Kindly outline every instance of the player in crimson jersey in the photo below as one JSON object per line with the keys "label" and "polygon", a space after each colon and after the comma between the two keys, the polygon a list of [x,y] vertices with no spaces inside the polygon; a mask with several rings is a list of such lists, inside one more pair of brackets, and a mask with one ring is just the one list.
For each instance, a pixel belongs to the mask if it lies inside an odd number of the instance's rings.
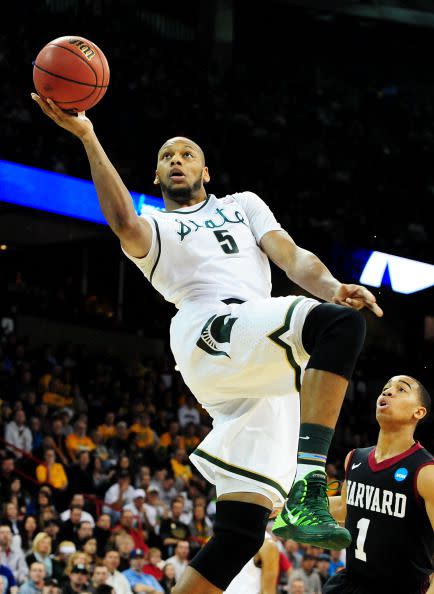
{"label": "player in crimson jersey", "polygon": [[347,456],[345,463],[346,479],[343,485],[341,496],[330,497],[330,509],[336,520],[344,523],[352,537],[352,543],[347,549],[347,559],[346,568],[328,580],[323,590],[324,594],[378,594],[388,592],[395,594],[420,594],[426,591],[434,594],[434,580],[429,587],[429,580],[433,570],[434,536],[434,457],[413,437],[417,424],[429,414],[431,407],[431,399],[425,388],[418,380],[406,375],[399,375],[391,378],[386,384],[377,400],[376,415],[380,430],[376,446],[352,450]]}

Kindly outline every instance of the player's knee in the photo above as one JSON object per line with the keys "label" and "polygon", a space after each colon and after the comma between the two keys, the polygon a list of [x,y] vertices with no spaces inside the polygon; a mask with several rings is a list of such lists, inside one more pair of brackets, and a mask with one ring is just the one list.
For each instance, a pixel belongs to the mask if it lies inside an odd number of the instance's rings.
{"label": "player's knee", "polygon": [[349,379],[352,374],[357,358],[362,348],[366,333],[366,323],[362,314],[355,309],[328,303],[323,303],[311,310],[306,319],[303,329],[302,339],[305,350],[311,355],[307,367],[327,371],[341,375]]}
{"label": "player's knee", "polygon": [[221,501],[217,503],[214,536],[194,557],[190,565],[212,584],[224,591],[248,561],[258,552],[264,541],[266,527],[270,511],[262,506],[254,504],[235,501]]}

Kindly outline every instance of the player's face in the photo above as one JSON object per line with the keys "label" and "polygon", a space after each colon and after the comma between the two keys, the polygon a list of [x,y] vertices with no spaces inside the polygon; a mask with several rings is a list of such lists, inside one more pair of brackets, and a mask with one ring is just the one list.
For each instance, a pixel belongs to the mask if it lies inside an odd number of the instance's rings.
{"label": "player's face", "polygon": [[155,179],[154,184],[160,184],[163,194],[176,202],[183,203],[191,199],[197,192],[203,188],[203,184],[209,181],[209,177],[208,168],[205,166],[203,154],[200,148],[191,140],[177,137],[166,142],[160,150],[158,154],[158,159]]}
{"label": "player's face", "polygon": [[377,421],[380,423],[390,421],[400,423],[414,423],[424,416],[426,410],[420,403],[418,383],[409,376],[401,375],[392,377],[385,385],[380,395],[377,399],[376,414]]}

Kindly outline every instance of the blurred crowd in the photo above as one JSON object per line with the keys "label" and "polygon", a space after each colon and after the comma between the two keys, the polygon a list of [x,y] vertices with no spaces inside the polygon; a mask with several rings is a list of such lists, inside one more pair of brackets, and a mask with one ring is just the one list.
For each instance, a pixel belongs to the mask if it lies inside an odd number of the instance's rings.
{"label": "blurred crowd", "polygon": [[[210,429],[211,419],[197,403],[168,359],[130,361],[127,365],[105,355],[91,356],[82,348],[69,346],[30,349],[11,332],[0,344],[0,593],[49,594],[80,592],[126,594],[130,592],[168,592],[192,558],[211,536],[216,497],[214,488],[197,473],[187,458]],[[282,592],[300,592],[300,579],[307,584],[302,592],[320,594],[320,583],[346,561],[342,553],[297,545],[291,541],[278,540],[281,563],[277,587]],[[328,465],[331,487],[338,493],[336,478],[342,475],[342,458],[356,437],[344,434],[341,457]]]}

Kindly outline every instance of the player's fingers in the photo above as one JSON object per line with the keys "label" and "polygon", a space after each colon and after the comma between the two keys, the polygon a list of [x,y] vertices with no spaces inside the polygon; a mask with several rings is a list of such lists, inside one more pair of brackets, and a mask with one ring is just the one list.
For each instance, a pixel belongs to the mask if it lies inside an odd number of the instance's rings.
{"label": "player's fingers", "polygon": [[46,98],[48,99],[46,100],[50,107],[52,111],[53,111],[57,118],[61,119],[65,117],[65,112],[58,107],[50,98]]}
{"label": "player's fingers", "polygon": [[367,303],[367,307],[378,317],[382,317],[384,314],[383,310],[380,308],[376,302],[372,302],[374,303]]}
{"label": "player's fingers", "polygon": [[56,119],[56,116],[48,104],[40,97],[34,93],[31,94],[32,99],[36,102],[44,113],[52,119]]}
{"label": "player's fingers", "polygon": [[365,304],[362,300],[358,299],[347,298],[345,301],[345,304],[348,305],[348,306],[358,310],[362,309],[365,305]]}

